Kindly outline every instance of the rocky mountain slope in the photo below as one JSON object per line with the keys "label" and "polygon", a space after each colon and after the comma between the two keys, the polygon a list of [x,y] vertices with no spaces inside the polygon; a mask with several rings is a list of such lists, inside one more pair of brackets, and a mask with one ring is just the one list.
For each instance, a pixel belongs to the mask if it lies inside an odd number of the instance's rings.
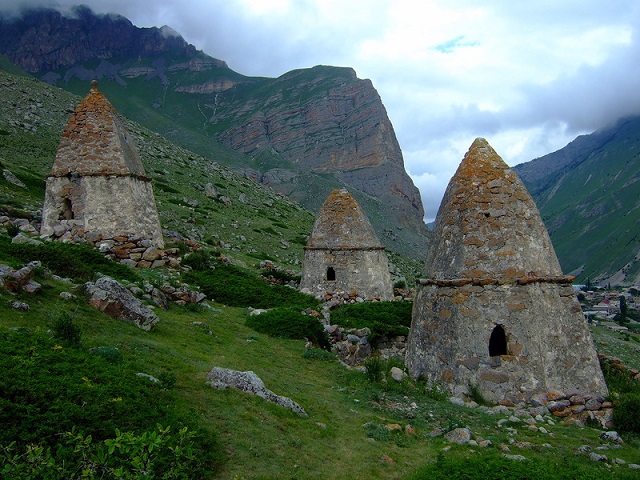
{"label": "rocky mountain slope", "polygon": [[624,118],[592,134],[579,137],[562,149],[514,168],[524,182],[536,201],[549,231],[564,272],[577,275],[578,281],[606,284],[639,284],[640,278],[640,117]]}
{"label": "rocky mountain slope", "polygon": [[333,188],[346,185],[366,211],[383,242],[393,250],[415,256],[424,253],[428,241],[419,191],[405,171],[401,151],[381,99],[370,81],[358,79],[351,68],[317,67],[289,72],[278,78],[246,77],[228,68],[226,63],[198,51],[169,27],[139,29],[121,16],[96,16],[87,7],[78,7],[72,19],[52,10],[32,10],[21,17],[0,19],[0,51],[18,66],[47,82],[83,96],[92,78],[100,79],[101,89],[120,112],[183,147],[241,171],[247,176],[290,196],[312,211],[317,211]]}
{"label": "rocky mountain slope", "polygon": [[[174,234],[193,239],[219,251],[241,265],[254,266],[265,259],[287,268],[299,270],[306,238],[311,231],[315,216],[296,202],[266,186],[257,184],[234,170],[176,145],[134,122],[126,120],[127,127],[134,138],[147,174],[151,178],[166,242],[171,243]],[[51,170],[62,131],[69,115],[81,98],[25,75],[5,71],[12,66],[0,57],[0,90],[3,100],[0,104],[0,211],[11,215],[38,218],[41,214],[44,196],[44,180]],[[419,263],[396,254],[391,254],[396,276],[411,279],[420,268]]]}

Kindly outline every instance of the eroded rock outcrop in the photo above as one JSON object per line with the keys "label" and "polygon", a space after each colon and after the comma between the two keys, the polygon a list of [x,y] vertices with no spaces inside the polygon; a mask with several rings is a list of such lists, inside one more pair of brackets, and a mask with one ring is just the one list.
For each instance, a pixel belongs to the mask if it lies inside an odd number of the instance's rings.
{"label": "eroded rock outcrop", "polygon": [[89,282],[84,285],[84,292],[87,297],[90,305],[115,318],[121,320],[131,323],[141,329],[147,331],[151,331],[160,319],[147,307],[140,302],[128,289],[112,278],[106,276],[101,278],[94,282]]}

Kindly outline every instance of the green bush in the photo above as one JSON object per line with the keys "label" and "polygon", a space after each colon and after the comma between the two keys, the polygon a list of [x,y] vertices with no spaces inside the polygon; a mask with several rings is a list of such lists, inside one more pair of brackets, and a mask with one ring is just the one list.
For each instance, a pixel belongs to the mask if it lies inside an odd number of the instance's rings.
{"label": "green bush", "polygon": [[384,373],[385,364],[382,359],[378,356],[374,356],[364,361],[364,366],[366,370],[365,375],[371,383],[380,383],[384,378]]}
{"label": "green bush", "polygon": [[309,339],[315,344],[323,348],[328,349],[329,345],[328,337],[321,323],[314,317],[300,313],[300,309],[293,307],[277,308],[258,315],[249,316],[246,323],[251,328],[259,332],[275,337],[298,339]]}
{"label": "green bush", "polygon": [[331,312],[331,319],[332,323],[351,328],[361,328],[368,327],[372,331],[369,340],[375,347],[382,338],[390,336],[407,336],[411,322],[412,302],[366,302],[366,303],[342,305]]}
{"label": "green bush", "polygon": [[97,272],[122,280],[135,281],[139,279],[137,273],[132,269],[107,258],[90,246],[57,242],[49,242],[38,245],[24,244],[11,244],[9,239],[0,236],[0,249],[5,255],[9,255],[18,262],[27,262],[38,260],[47,268],[55,274],[64,277],[69,277],[77,280],[86,281],[92,280]]}
{"label": "green bush", "polygon": [[117,347],[107,346],[100,346],[100,347],[91,348],[90,352],[102,358],[109,363],[116,365],[122,363],[123,359],[122,353]]}
{"label": "green bush", "polygon": [[81,343],[81,329],[73,323],[73,315],[65,312],[57,315],[54,319],[52,325],[53,337],[58,340],[64,345],[68,347],[79,347]]}
{"label": "green bush", "polygon": [[181,265],[190,267],[196,271],[205,271],[210,269],[212,265],[212,259],[211,255],[207,252],[203,250],[199,250],[184,256]]}
{"label": "green bush", "polygon": [[299,306],[303,309],[317,307],[318,302],[313,296],[301,293],[289,287],[278,285],[271,285],[263,279],[254,274],[233,265],[217,263],[215,269],[199,272],[193,271],[185,275],[185,281],[199,286],[202,292],[215,301],[229,306],[263,308],[271,308],[285,306]]}
{"label": "green bush", "polygon": [[622,470],[616,469],[613,473],[604,466],[586,464],[578,459],[565,458],[563,462],[556,462],[552,460],[516,461],[505,458],[497,452],[465,457],[453,456],[447,459],[443,454],[439,454],[436,461],[422,468],[415,474],[410,476],[407,480],[456,479],[511,480],[546,480],[550,479],[563,480],[610,480],[622,478],[634,478],[635,473],[631,470],[625,475]]}
{"label": "green bush", "polygon": [[625,431],[640,433],[640,393],[625,393],[620,395],[620,398],[614,403],[613,418],[613,422],[617,429]]}
{"label": "green bush", "polygon": [[12,238],[19,234],[20,232],[20,230],[18,226],[16,225],[10,224],[5,227],[6,229],[7,234]]}
{"label": "green bush", "polygon": [[[41,478],[46,479],[69,478],[100,478],[104,479],[127,478],[161,478],[182,479],[201,478],[203,473],[199,467],[195,452],[194,438],[196,434],[185,427],[174,434],[169,427],[165,428],[158,424],[155,430],[137,435],[133,432],[122,432],[116,429],[114,438],[105,439],[104,442],[96,442],[91,435],[84,436],[73,431],[61,434],[60,448],[53,450],[40,445],[32,444],[21,450],[14,441],[4,447],[0,456],[0,470],[4,478],[21,479]],[[81,477],[76,476],[81,472]]]}
{"label": "green bush", "polygon": [[292,274],[284,270],[268,269],[262,269],[259,274],[264,277],[268,277],[270,276],[274,278],[283,282],[288,282],[292,281],[296,282],[300,282],[302,276]]}
{"label": "green bush", "polygon": [[632,379],[629,374],[613,368],[608,363],[601,363],[602,371],[609,390],[612,395],[618,395],[628,393],[640,395],[640,384]]}
{"label": "green bush", "polygon": [[337,356],[329,351],[322,349],[313,348],[305,349],[302,355],[304,359],[314,360],[327,361],[331,362],[337,360]]}
{"label": "green bush", "polygon": [[[56,465],[77,459],[74,445],[64,445],[59,435],[72,431],[94,442],[105,442],[118,430],[129,432],[137,438],[150,438],[151,433],[144,437],[150,426],[159,423],[177,428],[192,427],[176,409],[174,394],[169,390],[138,377],[135,370],[125,362],[115,363],[104,361],[100,355],[82,349],[62,347],[55,339],[40,331],[6,331],[0,331],[0,370],[4,373],[0,377],[0,425],[0,445],[13,447],[10,455],[4,450],[5,457],[0,453],[1,472],[16,472],[11,468],[22,468],[31,448],[41,452],[36,458],[46,458],[48,451]],[[192,447],[198,458],[191,466],[194,475],[189,478],[202,478],[203,472],[218,462],[219,449],[213,437],[193,437]],[[168,448],[160,452],[154,461],[158,467],[170,464],[174,453]],[[4,478],[79,478],[76,476],[53,475],[49,477],[39,474],[31,477],[0,475]]]}

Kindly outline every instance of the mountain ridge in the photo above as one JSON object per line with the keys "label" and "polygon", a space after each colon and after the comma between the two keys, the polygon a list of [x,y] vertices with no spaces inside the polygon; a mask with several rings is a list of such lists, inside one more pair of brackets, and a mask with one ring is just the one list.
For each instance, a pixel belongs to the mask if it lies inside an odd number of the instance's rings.
{"label": "mountain ridge", "polygon": [[518,173],[534,198],[548,229],[564,271],[577,276],[578,281],[606,284],[640,284],[640,197],[637,192],[640,179],[640,115],[623,118],[589,135],[582,135],[561,149],[527,163],[515,166],[514,170]]}
{"label": "mountain ridge", "polygon": [[[382,101],[370,81],[358,79],[353,69],[325,66],[294,70],[275,78],[245,76],[229,69],[225,62],[208,56],[174,35],[165,38],[159,28],[139,29],[122,17],[99,16],[83,6],[72,20],[58,12],[40,10],[31,14],[27,25],[19,20],[3,18],[0,25],[15,38],[10,42],[0,41],[4,53],[15,63],[32,71],[38,78],[82,96],[92,78],[100,80],[101,89],[121,113],[186,148],[239,170],[248,176],[294,198],[307,208],[316,212],[333,187],[346,187],[360,199],[378,234],[388,248],[407,255],[422,257],[429,240],[420,193],[405,170],[401,151]],[[76,56],[58,56],[38,64],[31,55],[19,55],[25,51],[39,51],[38,42],[52,43],[48,37],[34,35],[39,14],[44,25],[55,24],[54,39],[71,51],[79,38],[89,39],[101,48],[86,48]],[[136,47],[130,52],[120,48],[120,42],[110,49],[112,33],[109,28],[121,29],[133,39],[136,35],[145,37],[132,42]],[[92,36],[83,34],[80,25],[101,25]],[[65,35],[65,21],[77,35]],[[145,57],[139,53],[152,52]]]}

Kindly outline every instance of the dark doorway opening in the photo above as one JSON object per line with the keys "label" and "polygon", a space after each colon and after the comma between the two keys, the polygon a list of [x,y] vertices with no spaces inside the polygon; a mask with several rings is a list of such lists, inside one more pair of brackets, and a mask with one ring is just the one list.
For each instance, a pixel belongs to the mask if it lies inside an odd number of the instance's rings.
{"label": "dark doorway opening", "polygon": [[500,325],[496,325],[491,334],[489,342],[489,355],[493,357],[507,354],[507,343],[506,334],[504,328]]}
{"label": "dark doorway opening", "polygon": [[68,198],[64,198],[63,200],[62,211],[60,215],[61,219],[64,220],[72,220],[74,217],[71,200]]}
{"label": "dark doorway opening", "polygon": [[336,279],[335,270],[332,268],[334,267],[328,267],[326,274],[326,277],[327,281],[335,281]]}

